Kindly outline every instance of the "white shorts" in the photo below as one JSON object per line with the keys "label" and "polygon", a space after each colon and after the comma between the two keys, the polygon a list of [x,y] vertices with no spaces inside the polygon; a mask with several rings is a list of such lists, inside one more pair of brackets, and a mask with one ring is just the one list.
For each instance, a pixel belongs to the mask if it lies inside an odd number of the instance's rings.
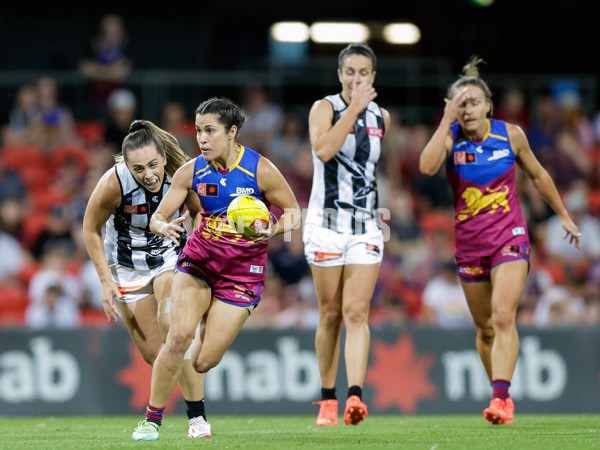
{"label": "white shorts", "polygon": [[308,263],[321,267],[329,267],[356,264],[379,264],[382,260],[384,247],[382,230],[361,234],[352,234],[340,233],[321,227],[310,224],[304,224],[303,237],[305,257]]}
{"label": "white shorts", "polygon": [[112,261],[108,261],[108,266],[113,280],[117,285],[123,297],[119,298],[115,297],[115,300],[125,303],[130,303],[138,301],[154,293],[153,283],[156,277],[165,272],[173,272],[176,266],[178,254],[174,252],[169,252],[169,256],[163,265],[155,269],[143,270],[145,269],[135,269],[118,264]]}

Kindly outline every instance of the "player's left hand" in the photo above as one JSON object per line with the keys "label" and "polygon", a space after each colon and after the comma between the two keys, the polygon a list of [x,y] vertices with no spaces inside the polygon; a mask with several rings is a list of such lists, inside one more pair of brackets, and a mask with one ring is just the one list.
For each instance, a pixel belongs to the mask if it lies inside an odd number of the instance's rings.
{"label": "player's left hand", "polygon": [[187,209],[181,216],[177,218],[170,222],[166,222],[161,226],[160,231],[161,235],[171,240],[175,245],[180,246],[180,241],[181,235],[186,231],[182,224],[189,216],[189,212]]}
{"label": "player's left hand", "polygon": [[569,217],[565,219],[561,219],[561,223],[565,231],[565,235],[564,233],[563,239],[569,238],[570,244],[574,245],[577,249],[581,249],[581,240],[582,234],[578,228],[575,224]]}

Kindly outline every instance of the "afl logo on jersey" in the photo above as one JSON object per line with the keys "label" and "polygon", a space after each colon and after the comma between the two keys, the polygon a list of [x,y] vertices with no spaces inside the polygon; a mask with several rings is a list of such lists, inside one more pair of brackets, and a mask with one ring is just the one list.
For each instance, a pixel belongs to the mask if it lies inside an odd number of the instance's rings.
{"label": "afl logo on jersey", "polygon": [[211,196],[215,197],[218,196],[219,185],[217,184],[206,183],[202,184],[198,184],[197,187],[197,192],[199,196]]}
{"label": "afl logo on jersey", "polygon": [[459,151],[454,153],[454,163],[455,165],[459,165],[475,163],[477,162],[476,154],[472,152],[469,152]]}
{"label": "afl logo on jersey", "polygon": [[148,204],[143,204],[139,205],[125,205],[122,211],[126,214],[136,215],[139,214],[146,214],[149,212],[149,208]]}

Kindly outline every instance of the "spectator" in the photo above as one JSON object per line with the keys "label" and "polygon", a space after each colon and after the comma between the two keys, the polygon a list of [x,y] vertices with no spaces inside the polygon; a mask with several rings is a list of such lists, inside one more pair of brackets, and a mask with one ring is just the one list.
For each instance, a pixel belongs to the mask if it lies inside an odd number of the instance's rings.
{"label": "spectator", "polygon": [[299,283],[303,277],[310,273],[310,268],[304,256],[304,249],[301,230],[298,229],[291,232],[289,242],[285,242],[285,236],[278,236],[270,240],[269,257],[269,261],[275,273],[283,280],[286,285],[293,285]]}
{"label": "spectator", "polygon": [[513,87],[504,92],[494,114],[496,119],[513,123],[520,126],[526,133],[529,128],[529,114],[526,105],[524,92],[519,88]]}
{"label": "spectator", "polygon": [[13,280],[20,272],[24,268],[27,261],[27,254],[18,240],[9,234],[0,229],[0,283],[4,284]]}
{"label": "spectator", "polygon": [[2,138],[4,143],[28,143],[40,145],[42,128],[41,113],[38,101],[38,94],[35,86],[31,84],[25,84],[20,86],[16,94],[14,104],[9,113],[8,122],[3,128],[2,133]]}
{"label": "spectator", "polygon": [[82,264],[79,274],[79,279],[82,291],[81,308],[87,308],[96,309],[103,312],[102,293],[102,285],[94,265],[90,258]]}
{"label": "spectator", "polygon": [[9,196],[2,200],[0,204],[0,228],[5,232],[12,236],[20,242],[25,244],[26,238],[26,233],[24,224],[26,213],[26,206],[23,201],[21,195],[17,196]]}
{"label": "spectator", "polygon": [[129,47],[129,38],[124,26],[123,19],[115,14],[107,14],[101,18],[97,34],[91,39],[88,55],[80,61],[79,68],[80,74],[90,82],[91,97],[97,109],[97,117],[101,120],[105,118],[105,110],[106,102],[110,94],[115,90],[122,87],[124,82],[132,70],[132,62],[128,53]]}
{"label": "spectator", "polygon": [[379,169],[391,183],[393,187],[407,187],[404,180],[403,175],[404,154],[410,138],[412,128],[402,122],[402,118],[398,111],[392,107],[387,107],[390,114],[390,125],[386,133],[386,139],[382,141],[382,152]]}
{"label": "spectator", "polygon": [[3,203],[5,199],[12,197],[22,197],[26,191],[27,188],[21,176],[15,171],[5,166],[5,165],[0,158],[0,203]]}
{"label": "spectator", "polygon": [[559,190],[563,190],[568,189],[573,182],[579,179],[584,179],[591,175],[592,164],[589,156],[579,143],[575,134],[570,130],[563,128],[554,132],[554,147],[545,150],[540,156],[540,161],[547,169]]}
{"label": "spectator", "polygon": [[74,328],[79,326],[81,319],[79,306],[81,291],[77,278],[66,270],[68,259],[68,250],[58,243],[46,248],[42,258],[42,268],[32,276],[29,286],[29,298],[31,303],[26,310],[25,317],[25,322],[27,326],[34,329],[49,328]]}
{"label": "spectator", "polygon": [[267,92],[263,86],[256,84],[252,84],[245,90],[243,108],[247,119],[240,131],[240,142],[244,145],[252,148],[258,151],[265,151],[268,147],[268,143],[281,133],[284,122],[284,113],[280,106],[271,101]]}
{"label": "spectator", "polygon": [[530,143],[531,149],[538,158],[543,159],[543,152],[551,151],[554,146],[554,135],[555,131],[563,126],[564,122],[557,104],[554,101],[550,95],[545,95],[538,98],[534,105],[532,117],[527,133],[527,137]]}
{"label": "spectator", "polygon": [[421,324],[429,326],[434,326],[451,329],[470,327],[472,322],[465,296],[460,284],[456,271],[456,266],[454,262],[450,260],[441,263],[441,270],[426,285],[422,296],[423,306],[421,312]]}
{"label": "spectator", "polygon": [[583,294],[585,283],[584,279],[574,274],[569,274],[565,285],[555,285],[546,290],[540,297],[535,307],[533,314],[533,325],[540,328],[563,327],[582,325],[585,315],[586,305]]}
{"label": "spectator", "polygon": [[75,255],[77,247],[73,231],[74,222],[72,209],[70,205],[64,204],[57,204],[52,209],[49,215],[45,227],[39,235],[34,243],[31,251],[35,259],[36,258],[39,262],[49,247],[60,245],[64,251],[68,253],[70,257]]}
{"label": "spectator", "polygon": [[554,215],[547,221],[545,229],[545,249],[549,255],[565,266],[574,265],[576,269],[587,270],[593,261],[600,258],[600,220],[589,212],[589,197],[587,184],[582,180],[577,180],[565,195],[565,204],[567,209],[571,214],[574,222],[577,223],[582,236],[582,246],[580,250],[571,245],[568,240],[563,239],[565,232],[558,216]]}
{"label": "spectator", "polygon": [[180,148],[191,158],[198,156],[198,146],[196,142],[196,131],[194,121],[186,118],[185,110],[182,104],[176,101],[166,102],[162,109],[162,128],[177,138]]}
{"label": "spectator", "polygon": [[135,95],[130,90],[122,88],[116,90],[111,93],[107,100],[108,117],[105,132],[105,138],[106,144],[112,147],[113,154],[120,153],[123,140],[128,133],[130,125],[135,119],[137,111],[137,101]]}
{"label": "spectator", "polygon": [[49,76],[40,76],[36,82],[36,86],[41,113],[42,129],[42,148],[49,152],[56,144],[73,141],[77,138],[75,130],[75,121],[70,107],[60,102],[58,85],[53,77]]}
{"label": "spectator", "polygon": [[296,285],[288,285],[283,288],[282,295],[280,299],[281,305],[281,309],[274,318],[274,324],[276,328],[286,329],[309,330],[316,330],[319,322],[319,311],[316,305],[316,300],[312,303],[306,299],[300,298],[300,293]]}
{"label": "spectator", "polygon": [[303,121],[297,114],[289,113],[285,116],[282,132],[275,135],[269,143],[266,151],[272,160],[285,172],[288,168],[292,168],[302,152],[310,152],[311,149],[306,128]]}

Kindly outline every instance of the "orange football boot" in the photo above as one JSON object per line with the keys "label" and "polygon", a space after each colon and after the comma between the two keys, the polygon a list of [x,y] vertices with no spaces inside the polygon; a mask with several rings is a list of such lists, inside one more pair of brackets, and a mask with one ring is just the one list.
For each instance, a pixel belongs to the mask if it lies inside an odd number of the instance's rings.
{"label": "orange football boot", "polygon": [[367,417],[368,413],[368,409],[367,405],[363,403],[359,397],[354,395],[347,398],[346,405],[344,415],[344,421],[346,425],[351,424],[356,425],[363,421]]}
{"label": "orange football boot", "polygon": [[489,407],[484,410],[483,415],[485,419],[493,425],[504,424],[514,424],[514,404],[511,398],[509,397],[504,401],[499,398],[492,399]]}
{"label": "orange football boot", "polygon": [[316,424],[318,426],[339,426],[338,417],[338,400],[332,399],[327,400],[322,400],[318,402],[313,402],[313,404],[319,404],[320,408],[317,419]]}

